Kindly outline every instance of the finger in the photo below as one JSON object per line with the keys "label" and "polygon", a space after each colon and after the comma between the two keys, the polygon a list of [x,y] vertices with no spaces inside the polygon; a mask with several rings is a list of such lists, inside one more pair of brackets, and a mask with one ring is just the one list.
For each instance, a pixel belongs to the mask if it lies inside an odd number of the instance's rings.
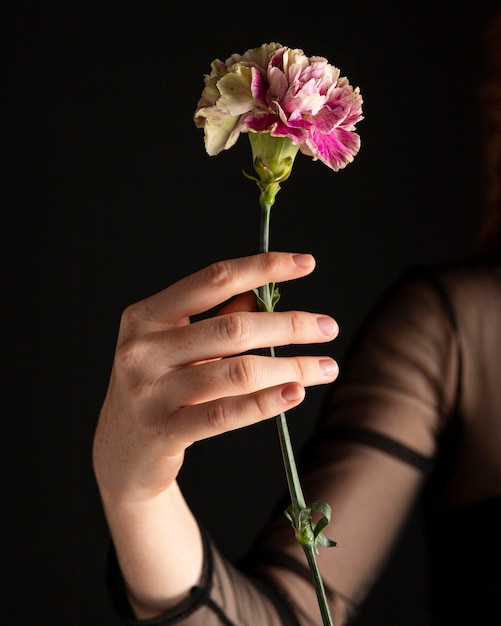
{"label": "finger", "polygon": [[181,280],[164,290],[129,307],[129,311],[138,321],[177,325],[179,320],[203,313],[235,296],[259,287],[270,282],[281,282],[303,277],[313,271],[315,264],[314,258],[308,254],[296,254],[276,252],[262,254],[217,262]]}
{"label": "finger", "polygon": [[175,367],[201,361],[234,355],[255,349],[296,344],[325,343],[332,340],[338,335],[338,326],[335,320],[328,316],[308,312],[292,311],[291,312],[253,313],[243,312],[219,316],[178,328],[172,329],[165,333],[156,333],[151,338],[157,345],[155,349],[164,363],[171,367]]}
{"label": "finger", "polygon": [[256,294],[252,291],[250,291],[236,297],[227,304],[216,313],[218,315],[222,315],[235,312],[240,312],[245,311],[254,312],[258,312],[258,307]]}
{"label": "finger", "polygon": [[305,396],[305,389],[298,383],[289,383],[276,387],[267,389],[248,395],[224,398],[200,405],[185,407],[170,416],[166,424],[165,436],[169,439],[173,437],[184,440],[185,448],[194,442],[254,424],[273,417],[291,409],[300,404]]}
{"label": "finger", "polygon": [[338,365],[332,358],[315,356],[307,357],[284,357],[276,358],[253,355],[242,356],[214,361],[200,365],[171,372],[158,382],[158,386],[167,397],[178,406],[201,404],[223,397],[235,396],[254,393],[265,388],[278,386],[295,381],[305,387],[331,383],[338,376]]}

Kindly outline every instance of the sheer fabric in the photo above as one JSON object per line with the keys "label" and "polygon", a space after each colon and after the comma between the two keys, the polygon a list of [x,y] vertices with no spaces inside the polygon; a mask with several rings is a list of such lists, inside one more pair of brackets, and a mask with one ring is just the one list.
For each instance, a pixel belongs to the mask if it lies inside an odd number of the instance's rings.
{"label": "sheer fabric", "polygon": [[200,585],[194,588],[185,600],[156,618],[145,620],[135,620],[128,603],[124,584],[113,549],[109,552],[108,581],[116,609],[123,619],[124,623],[132,626],[137,624],[153,626],[162,626],[179,623],[183,626],[230,626],[248,624],[264,626],[275,626],[280,624],[290,626],[298,626],[294,613],[284,600],[280,598],[280,593],[277,589],[273,590],[265,583],[240,572],[222,556],[205,531],[201,529],[204,546],[204,567]]}
{"label": "sheer fabric", "polygon": [[[430,552],[436,624],[499,623],[501,615],[500,545],[501,455],[501,265],[498,257],[445,266],[433,271],[424,269],[406,274],[378,304],[363,327],[330,393],[314,436],[306,448],[300,470],[307,503],[322,499],[332,505],[333,519],[325,534],[340,544],[334,548],[320,548],[319,565],[327,589],[335,625],[342,626],[354,616],[382,570],[417,499],[423,496],[430,533]],[[157,621],[126,623],[177,624],[181,626],[227,624],[237,626],[322,625],[303,551],[297,544],[281,507],[253,548],[247,560],[236,569],[215,551],[212,570],[200,584],[219,612],[193,608],[201,601],[199,588],[181,605]],[[262,581],[262,587],[251,582],[251,575]],[[490,618],[485,619],[485,607],[490,603]],[[474,541],[476,550],[464,546]]]}

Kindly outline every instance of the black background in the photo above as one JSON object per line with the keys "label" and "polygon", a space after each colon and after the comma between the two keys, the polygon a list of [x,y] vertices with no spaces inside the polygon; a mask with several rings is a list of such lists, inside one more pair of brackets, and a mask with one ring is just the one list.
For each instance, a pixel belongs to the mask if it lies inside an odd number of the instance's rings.
{"label": "black background", "polygon": [[[282,307],[323,311],[334,315],[342,328],[340,338],[327,349],[340,361],[356,329],[379,294],[409,265],[463,256],[470,250],[481,215],[481,126],[477,99],[482,79],[482,31],[495,3],[484,1],[361,2],[347,0],[342,3],[240,3],[109,2],[15,3],[7,24],[6,70],[3,74],[7,147],[2,213],[4,321],[2,340],[5,359],[3,433],[3,551],[2,621],[11,625],[96,626],[116,624],[104,587],[104,565],[108,539],[91,466],[92,436],[107,384],[121,311],[129,304],[218,259],[257,252],[259,215],[256,187],[242,176],[242,167],[250,172],[250,148],[244,135],[233,149],[212,158],[205,153],[202,133],[191,120],[211,61],[272,41],[326,57],[363,92],[365,120],[358,125],[363,145],[353,164],[337,173],[299,154],[290,180],[283,185],[272,216],[272,249],[313,252],[319,264],[313,277],[282,287]],[[273,422],[195,445],[188,452],[181,480],[190,504],[230,557],[242,554],[285,484]],[[414,523],[362,614],[360,624],[426,625],[425,566],[418,524]],[[298,450],[312,429],[324,390],[312,390],[304,404],[290,414],[291,428]]]}

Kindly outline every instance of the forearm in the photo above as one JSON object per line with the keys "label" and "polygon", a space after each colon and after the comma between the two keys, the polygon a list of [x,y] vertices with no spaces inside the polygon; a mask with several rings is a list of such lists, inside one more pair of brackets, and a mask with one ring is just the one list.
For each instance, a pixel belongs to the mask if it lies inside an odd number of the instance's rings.
{"label": "forearm", "polygon": [[143,502],[118,501],[112,496],[103,494],[103,501],[107,520],[123,577],[127,588],[130,604],[137,618],[142,619],[154,617],[174,605],[187,595],[193,586],[199,583],[203,562],[203,550],[199,527],[177,484],[173,483],[169,489],[153,498]]}

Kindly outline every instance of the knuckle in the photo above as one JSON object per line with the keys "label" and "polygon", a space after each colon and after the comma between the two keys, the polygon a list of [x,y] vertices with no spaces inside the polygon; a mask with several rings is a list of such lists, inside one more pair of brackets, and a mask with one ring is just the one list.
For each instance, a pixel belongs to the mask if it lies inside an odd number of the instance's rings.
{"label": "knuckle", "polygon": [[148,351],[147,343],[144,339],[126,340],[118,347],[115,356],[115,370],[120,377],[133,385],[137,383],[143,377],[144,365]]}
{"label": "knuckle", "polygon": [[231,281],[232,277],[230,269],[230,265],[228,261],[218,261],[206,267],[202,274],[203,279],[211,286],[216,287],[221,287],[227,285]]}
{"label": "knuckle", "polygon": [[234,387],[246,389],[255,385],[257,378],[257,372],[254,360],[249,356],[244,356],[234,360],[228,361],[228,378]]}
{"label": "knuckle", "polygon": [[121,327],[127,330],[134,328],[141,322],[154,320],[154,315],[150,308],[148,299],[131,304],[123,311],[121,319]]}
{"label": "knuckle", "polygon": [[281,255],[275,252],[268,252],[262,256],[262,269],[271,274],[274,274],[282,265],[283,260]]}
{"label": "knuckle", "polygon": [[131,326],[137,318],[137,304],[132,304],[127,307],[123,312],[121,318],[121,327],[127,329],[131,327]]}
{"label": "knuckle", "polygon": [[264,419],[270,417],[270,406],[268,401],[266,395],[262,394],[256,394],[253,399],[260,419]]}
{"label": "knuckle", "polygon": [[251,333],[250,322],[248,318],[241,314],[229,314],[221,317],[218,320],[218,331],[220,339],[224,342],[239,346],[246,343]]}
{"label": "knuckle", "polygon": [[218,432],[226,432],[232,428],[232,422],[234,421],[234,417],[227,404],[220,402],[215,402],[208,405],[207,410],[207,419],[210,427],[215,429]]}
{"label": "knuckle", "polygon": [[298,357],[295,357],[293,363],[294,370],[295,382],[305,382],[308,378],[309,370],[304,360]]}
{"label": "knuckle", "polygon": [[290,328],[291,332],[294,337],[302,335],[304,331],[305,327],[304,317],[302,316],[300,312],[296,311],[291,311],[289,314],[289,320]]}

